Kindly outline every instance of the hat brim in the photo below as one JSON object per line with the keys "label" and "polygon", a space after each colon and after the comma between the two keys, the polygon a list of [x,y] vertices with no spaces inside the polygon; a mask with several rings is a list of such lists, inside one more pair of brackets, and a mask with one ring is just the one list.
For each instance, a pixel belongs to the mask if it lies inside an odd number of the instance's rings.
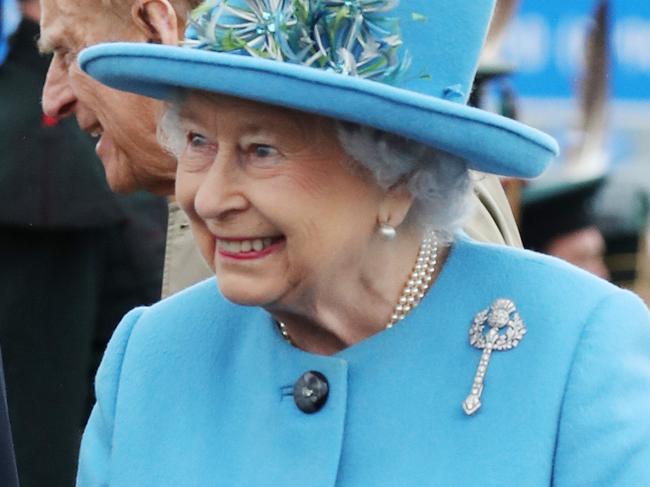
{"label": "hat brim", "polygon": [[559,151],[556,141],[542,132],[512,120],[458,103],[371,81],[293,64],[232,54],[169,46],[127,43],[112,43],[92,46],[79,55],[80,66],[89,75],[110,87],[159,99],[168,99],[180,88],[205,91],[243,98],[366,125],[409,138],[467,159],[472,169],[507,176],[529,178],[538,176]]}

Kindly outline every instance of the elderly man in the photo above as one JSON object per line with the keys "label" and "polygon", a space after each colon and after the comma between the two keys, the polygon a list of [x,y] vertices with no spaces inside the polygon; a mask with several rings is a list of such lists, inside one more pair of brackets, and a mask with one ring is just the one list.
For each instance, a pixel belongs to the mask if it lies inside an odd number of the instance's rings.
{"label": "elderly man", "polygon": [[[9,33],[5,60],[0,59],[0,265],[0,340],[2,346],[9,412],[18,468],[22,486],[68,486],[73,484],[80,428],[85,421],[93,396],[93,374],[116,323],[128,309],[159,300],[164,247],[166,205],[164,200],[142,192],[124,197],[111,193],[91,138],[79,131],[73,119],[57,120],[42,114],[41,91],[51,59],[39,55],[34,41],[39,32],[39,0],[23,0],[8,3],[4,0],[0,3],[14,8],[2,11],[3,37]],[[15,32],[5,29],[12,17],[18,20]]]}
{"label": "elderly man", "polygon": [[[43,108],[46,115],[56,118],[75,116],[81,129],[97,137],[96,151],[103,163],[109,185],[115,192],[128,193],[141,189],[163,196],[174,197],[175,160],[158,146],[156,139],[156,119],[160,104],[142,97],[127,94],[109,89],[91,79],[79,70],[75,60],[78,52],[85,47],[103,41],[131,41],[176,43],[179,39],[167,36],[164,32],[183,32],[188,11],[199,4],[201,0],[41,0],[42,11],[40,47],[41,51],[54,53],[43,92]],[[208,269],[198,255],[190,236],[187,221],[174,202],[171,202],[163,285],[163,297],[207,277]]]}
{"label": "elderly man", "polygon": [[[99,138],[96,149],[105,166],[108,181],[113,191],[126,192],[142,189],[174,199],[175,160],[157,145],[155,127],[159,103],[141,97],[112,90],[101,85],[80,72],[76,62],[76,55],[84,47],[104,41],[136,41],[174,44],[183,33],[188,10],[200,4],[198,0],[40,0],[43,8],[40,46],[43,51],[52,52],[54,56],[43,92],[43,107],[46,115],[59,118],[75,114],[81,129]],[[173,201],[170,206],[170,214],[162,297],[173,293],[207,276],[208,272],[192,243],[187,220]],[[482,176],[477,185],[477,214],[465,230],[477,239],[519,246],[521,242],[508,204],[495,176]]]}

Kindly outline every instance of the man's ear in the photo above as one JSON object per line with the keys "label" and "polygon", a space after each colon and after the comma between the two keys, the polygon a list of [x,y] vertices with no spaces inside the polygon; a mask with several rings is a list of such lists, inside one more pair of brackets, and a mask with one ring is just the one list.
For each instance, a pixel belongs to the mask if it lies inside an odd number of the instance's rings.
{"label": "man's ear", "polygon": [[133,5],[131,15],[134,22],[147,38],[149,42],[158,43],[169,45],[177,45],[180,37],[183,33],[183,27],[179,25],[180,19],[173,7],[168,0],[136,0]]}

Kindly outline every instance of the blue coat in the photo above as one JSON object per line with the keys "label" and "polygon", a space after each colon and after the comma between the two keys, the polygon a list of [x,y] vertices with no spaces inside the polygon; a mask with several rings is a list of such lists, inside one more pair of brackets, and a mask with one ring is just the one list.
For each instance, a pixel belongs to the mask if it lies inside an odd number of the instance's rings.
{"label": "blue coat", "polygon": [[[236,306],[221,298],[212,279],[151,307],[137,309],[126,316],[113,337],[96,379],[97,402],[84,434],[78,478],[79,487],[114,487],[307,486],[312,487],[479,486],[650,486],[650,321],[648,310],[637,297],[554,259],[531,253],[458,240],[442,272],[423,302],[400,323],[333,356],[318,356],[295,349],[282,339],[268,314],[261,309]],[[512,300],[529,330],[517,348],[492,353],[480,410],[473,416],[466,416],[460,405],[469,392],[481,353],[468,343],[468,331],[475,315],[503,296]],[[323,373],[330,383],[330,394],[322,410],[309,416],[296,408],[291,391],[296,380],[309,369]]]}

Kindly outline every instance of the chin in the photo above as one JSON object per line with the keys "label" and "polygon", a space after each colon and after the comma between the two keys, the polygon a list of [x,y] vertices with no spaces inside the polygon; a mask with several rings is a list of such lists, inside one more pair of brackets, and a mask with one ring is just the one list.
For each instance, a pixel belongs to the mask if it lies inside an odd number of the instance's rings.
{"label": "chin", "polygon": [[222,283],[217,278],[217,280],[221,294],[228,300],[233,303],[244,306],[258,306],[263,307],[277,300],[267,291],[259,290],[243,289],[243,286],[235,286]]}
{"label": "chin", "polygon": [[113,192],[123,194],[130,194],[141,189],[138,184],[131,169],[132,165],[131,160],[118,146],[113,149],[104,153],[98,153],[104,169],[106,178],[108,185]]}
{"label": "chin", "polygon": [[109,187],[112,192],[123,195],[127,196],[132,194],[139,189],[132,185],[128,185],[120,182],[114,183],[109,180]]}

